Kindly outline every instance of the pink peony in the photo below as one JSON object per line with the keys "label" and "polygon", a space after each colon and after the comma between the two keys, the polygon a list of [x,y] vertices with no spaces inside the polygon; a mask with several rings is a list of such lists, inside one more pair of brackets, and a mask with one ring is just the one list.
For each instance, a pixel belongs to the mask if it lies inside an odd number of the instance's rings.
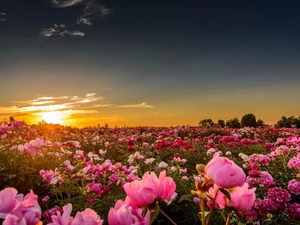
{"label": "pink peony", "polygon": [[26,224],[29,225],[36,225],[40,220],[42,214],[40,205],[38,203],[38,197],[39,196],[35,195],[32,191],[26,195],[21,203],[13,210],[12,214],[20,218],[22,218],[26,220]]}
{"label": "pink peony", "polygon": [[34,140],[32,140],[28,143],[27,143],[24,145],[27,152],[30,156],[35,156],[38,150],[45,146],[46,146],[46,144],[43,139],[38,138]]}
{"label": "pink peony", "polygon": [[21,194],[17,195],[17,190],[13,188],[6,188],[1,191],[0,192],[0,218],[3,219],[5,218],[7,214],[12,213],[13,209],[19,205],[23,198],[23,195]]}
{"label": "pink peony", "polygon": [[[210,188],[208,192],[214,199],[207,197],[207,203],[209,207],[213,207],[217,209],[222,209],[226,207],[227,203],[226,199],[228,198],[220,191],[219,192],[219,188],[215,183],[214,186]],[[215,202],[214,205],[212,205],[214,200],[215,198]]]}
{"label": "pink peony", "polygon": [[95,211],[89,208],[88,208],[81,212],[77,212],[77,213],[73,220],[71,225],[83,225],[81,224],[90,225],[101,225],[103,224],[103,220],[99,217]]}
{"label": "pink peony", "polygon": [[142,209],[135,206],[131,206],[128,202],[130,202],[131,201],[126,201],[118,200],[116,203],[114,208],[111,208],[108,214],[108,224],[111,225],[133,225],[131,224],[138,225],[150,225],[151,214],[149,210],[147,210],[147,212],[143,218],[142,213]]}
{"label": "pink peony", "polygon": [[1,225],[27,225],[26,220],[24,218],[20,218],[14,215],[10,214],[8,214],[3,222],[3,224]]}
{"label": "pink peony", "polygon": [[237,186],[241,186],[244,184],[246,176],[243,170],[232,161],[224,157],[219,157],[219,155],[215,154],[213,159],[206,165],[205,170],[206,175],[208,176],[210,180],[211,180],[219,186],[225,188],[229,188]]}
{"label": "pink peony", "polygon": [[165,200],[169,200],[175,192],[176,187],[175,183],[171,177],[166,177],[166,172],[162,171],[158,178],[155,173],[151,172],[151,173],[147,172],[143,175],[142,180],[138,181],[136,180],[130,183],[126,183],[124,186],[124,189],[128,197],[139,206],[144,206],[153,203],[154,201]]}
{"label": "pink peony", "polygon": [[249,185],[246,183],[243,184],[245,185],[238,187],[237,188],[237,189],[230,193],[231,197],[231,205],[237,210],[243,212],[248,210],[252,207],[254,203],[256,198],[255,193],[256,188],[251,189],[247,189],[249,188]]}
{"label": "pink peony", "polygon": [[291,180],[290,180],[288,184],[288,190],[292,193],[296,195],[299,195],[300,193],[300,181],[299,181],[295,179]]}
{"label": "pink peony", "polygon": [[56,211],[56,215],[51,215],[52,223],[48,223],[47,225],[71,225],[71,223],[73,219],[70,215],[71,215],[72,209],[72,205],[69,203],[63,207],[63,213],[61,214],[62,213],[58,210]]}

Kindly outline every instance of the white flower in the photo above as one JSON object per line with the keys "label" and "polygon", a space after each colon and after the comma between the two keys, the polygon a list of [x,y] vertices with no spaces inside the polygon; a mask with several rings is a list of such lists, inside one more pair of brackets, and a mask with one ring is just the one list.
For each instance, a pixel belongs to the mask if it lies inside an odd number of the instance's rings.
{"label": "white flower", "polygon": [[161,168],[165,168],[169,165],[168,164],[162,161],[162,162],[158,164],[158,168],[161,169]]}
{"label": "white flower", "polygon": [[155,162],[155,158],[149,158],[144,161],[146,165],[147,164],[151,164],[154,160]]}

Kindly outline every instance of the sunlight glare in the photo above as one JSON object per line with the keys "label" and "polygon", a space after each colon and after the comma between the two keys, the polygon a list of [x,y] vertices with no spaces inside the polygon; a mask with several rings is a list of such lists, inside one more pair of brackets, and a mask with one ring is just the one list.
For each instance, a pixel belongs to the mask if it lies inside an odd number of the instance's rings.
{"label": "sunlight glare", "polygon": [[42,112],[41,115],[42,119],[47,123],[58,124],[63,124],[63,116],[61,112],[57,111],[53,111],[49,112]]}

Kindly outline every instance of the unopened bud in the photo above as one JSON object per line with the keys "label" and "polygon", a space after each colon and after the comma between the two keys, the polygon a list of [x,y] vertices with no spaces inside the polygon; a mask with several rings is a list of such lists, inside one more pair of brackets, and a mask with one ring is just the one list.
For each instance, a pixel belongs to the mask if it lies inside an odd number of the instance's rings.
{"label": "unopened bud", "polygon": [[205,165],[203,164],[197,164],[196,166],[196,170],[199,172],[204,172],[205,168]]}

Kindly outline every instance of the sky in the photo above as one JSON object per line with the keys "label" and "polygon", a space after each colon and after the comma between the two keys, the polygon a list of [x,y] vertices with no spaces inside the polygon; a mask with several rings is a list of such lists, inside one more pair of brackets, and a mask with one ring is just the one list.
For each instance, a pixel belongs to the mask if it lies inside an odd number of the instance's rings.
{"label": "sky", "polygon": [[0,5],[0,121],[8,120],[11,115],[17,120],[23,120],[30,124],[44,121],[79,127],[100,125],[119,126],[156,126],[197,125],[200,120],[209,118],[216,122],[220,119],[227,120],[250,113],[270,124],[274,124],[283,116],[300,116],[300,105],[298,101],[300,94],[300,1],[275,0],[156,0],[1,0]]}

